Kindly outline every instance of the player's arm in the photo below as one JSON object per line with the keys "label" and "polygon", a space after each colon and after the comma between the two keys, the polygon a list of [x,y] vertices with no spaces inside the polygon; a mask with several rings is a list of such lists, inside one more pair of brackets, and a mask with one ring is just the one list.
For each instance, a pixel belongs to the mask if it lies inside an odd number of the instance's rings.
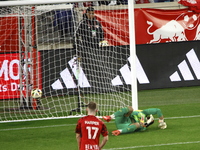
{"label": "player's arm", "polygon": [[[164,122],[164,117],[161,111],[161,109],[157,108],[148,108],[150,109],[146,109],[142,111],[147,115],[152,114],[152,115],[157,114],[157,116],[159,119],[159,126],[158,127],[162,129],[168,128],[167,127],[167,125],[165,121]],[[153,118],[152,120],[154,120]]]}
{"label": "player's arm", "polygon": [[106,143],[107,143],[108,139],[108,135],[106,136],[104,136],[100,145],[99,144],[99,149],[101,150]]}
{"label": "player's arm", "polygon": [[80,134],[76,133],[76,138],[78,146],[78,150],[80,147]]}
{"label": "player's arm", "polygon": [[79,118],[77,125],[76,126],[75,132],[76,134],[77,145],[78,143],[78,149],[80,149],[81,133],[81,123]]}
{"label": "player's arm", "polygon": [[106,126],[103,122],[102,127],[101,133],[103,137],[102,141],[99,146],[99,149],[101,150],[106,143],[107,143],[108,139],[108,131]]}

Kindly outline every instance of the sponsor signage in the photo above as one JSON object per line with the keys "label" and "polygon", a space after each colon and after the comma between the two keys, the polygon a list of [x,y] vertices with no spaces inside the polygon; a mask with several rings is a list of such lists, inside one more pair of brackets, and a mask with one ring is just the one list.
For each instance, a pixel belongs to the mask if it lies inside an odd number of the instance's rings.
{"label": "sponsor signage", "polygon": [[[47,95],[55,95],[65,93],[69,93],[73,94],[77,93],[77,88],[80,87],[83,91],[93,93],[106,92],[110,91],[117,86],[124,86],[130,89],[130,83],[131,77],[129,73],[130,71],[130,63],[127,64],[129,56],[129,53],[127,53],[127,47],[109,47],[105,47],[98,50],[98,57],[94,52],[94,56],[92,53],[89,58],[81,58],[80,65],[75,55],[75,49],[67,49],[42,51],[42,56],[43,71],[43,83],[44,91],[51,91],[51,93],[44,93]],[[123,78],[122,74],[127,76],[127,78]],[[125,55],[121,55],[121,51],[123,51]],[[50,58],[48,59],[43,59],[44,58]],[[105,55],[105,50],[107,52]],[[117,60],[120,59],[120,62]],[[112,59],[117,58],[119,59]]]}
{"label": "sponsor signage", "polygon": [[[136,44],[142,44],[163,43],[174,42],[187,41],[200,40],[200,14],[190,11],[187,9],[172,10],[152,9],[148,9],[144,8],[142,9],[135,9],[135,30]],[[99,10],[95,12],[96,17],[101,23],[104,28],[105,36],[106,40],[108,41],[110,45],[129,45],[129,39],[128,12],[127,8],[122,10]]]}
{"label": "sponsor signage", "polygon": [[[19,53],[14,53],[10,54],[0,54],[0,99],[5,99],[20,98],[20,89],[19,91],[20,85],[20,66]],[[24,72],[26,71],[26,66],[24,63],[22,69],[23,67],[22,84],[25,86],[22,86],[22,91],[24,95],[26,92],[26,88],[25,83],[27,73],[30,77],[31,69],[31,68],[32,67],[28,66],[28,73]],[[39,72],[40,74],[40,70],[38,70]],[[33,82],[29,80],[31,83]],[[30,59],[27,60],[30,61]]]}
{"label": "sponsor signage", "polygon": [[200,85],[200,50],[199,41],[191,41],[189,42],[164,43],[157,44],[145,45],[137,45],[137,55],[143,67],[150,82],[149,84],[139,84],[138,86],[140,90],[143,89],[167,88],[173,87],[196,86]]}
{"label": "sponsor signage", "polygon": [[72,70],[71,74],[68,68],[65,68],[64,70],[60,72],[60,77],[62,78],[62,81],[60,79],[58,79],[51,85],[53,89],[57,90],[61,89],[65,89],[64,88],[61,82],[64,81],[63,82],[64,84],[67,89],[76,88],[77,88],[78,84],[81,88],[87,87],[91,87],[91,85],[89,83],[88,79],[87,79],[85,74],[83,70],[79,61],[78,62],[79,57],[78,59],[75,55],[71,60],[69,60],[68,64],[71,70]]}
{"label": "sponsor signage", "polygon": [[[77,92],[78,85],[83,91],[98,92],[107,92],[118,87],[119,91],[122,87],[130,89],[131,81],[131,74],[130,65],[131,63],[129,53],[129,46],[119,46],[117,47],[112,46],[104,48],[107,52],[96,60],[91,59],[89,64],[82,62],[80,66],[77,62],[77,57],[73,56],[69,50],[56,50],[49,52],[55,55],[50,59],[42,59],[44,64],[43,68],[49,68],[48,70],[44,69],[43,83],[45,88],[44,91],[52,91],[51,94],[61,93],[69,93],[73,94]],[[180,42],[144,45],[136,45],[137,52],[136,61],[136,71],[139,90],[151,89],[166,88],[188,86],[193,86],[200,85],[200,47],[197,41],[193,41],[189,42]],[[50,56],[48,51],[43,51],[43,57]],[[125,55],[120,55],[122,50]],[[46,75],[50,70],[51,75]],[[54,67],[50,67],[54,63],[55,63]],[[108,56],[112,56],[114,59]],[[55,59],[53,63],[52,59]]]}
{"label": "sponsor signage", "polygon": [[200,11],[199,0],[180,0],[177,2],[183,5],[188,7],[188,9],[197,13],[200,13]]}
{"label": "sponsor signage", "polygon": [[19,96],[19,54],[17,53],[13,53],[15,54],[0,54],[0,99],[18,98]]}

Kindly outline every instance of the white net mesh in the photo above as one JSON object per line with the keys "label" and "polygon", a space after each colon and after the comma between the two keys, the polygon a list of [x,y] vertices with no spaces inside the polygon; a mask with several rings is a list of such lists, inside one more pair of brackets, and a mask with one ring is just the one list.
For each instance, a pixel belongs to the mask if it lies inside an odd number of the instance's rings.
{"label": "white net mesh", "polygon": [[[89,101],[94,101],[98,103],[99,107],[99,115],[108,115],[120,108],[131,104],[131,80],[129,56],[128,17],[127,5],[123,5],[109,6],[107,2],[98,3],[98,6],[94,6],[87,11],[88,15],[86,15],[86,9],[91,5],[97,5],[97,2],[87,2],[86,3],[41,5],[36,5],[13,7],[2,7],[0,17],[1,44],[0,59],[0,121],[35,119],[76,116],[76,115],[85,114],[85,107]],[[42,97],[35,99],[31,96],[31,89],[42,89]],[[93,16],[93,7],[94,11],[95,20],[91,20],[88,16]]]}

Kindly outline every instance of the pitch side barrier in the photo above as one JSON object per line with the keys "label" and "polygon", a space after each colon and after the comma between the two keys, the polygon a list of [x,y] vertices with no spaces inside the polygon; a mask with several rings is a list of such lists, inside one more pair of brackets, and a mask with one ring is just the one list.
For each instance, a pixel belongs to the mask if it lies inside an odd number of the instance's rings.
{"label": "pitch side barrier", "polygon": [[[136,62],[137,74],[138,90],[154,89],[165,88],[180,87],[189,86],[195,86],[200,85],[200,48],[199,41],[190,41],[186,42],[163,43],[155,44],[151,44],[137,45],[136,47],[137,57]],[[82,76],[81,85],[83,90],[90,89],[89,91],[94,92],[106,92],[118,89],[118,90],[122,89],[119,87],[125,86],[129,90],[131,82],[130,61],[130,57],[128,54],[129,50],[129,46],[110,46],[99,49],[99,53],[103,54],[99,60],[93,60],[93,62],[87,63],[82,63],[81,67],[82,71],[81,72]],[[43,60],[42,64],[50,64],[44,66],[43,87],[45,87],[45,91],[51,91],[52,96],[56,93],[69,93],[75,89],[73,86],[76,81],[74,80],[75,72],[73,72],[73,64],[74,56],[70,55],[63,55],[63,53],[66,53],[67,49],[63,49],[52,52],[52,55],[56,55],[55,59],[59,59],[61,61],[54,61],[47,59],[43,59],[51,54],[50,50],[46,51],[42,51],[42,60]],[[110,87],[105,89],[102,82],[97,83],[92,75],[95,74],[101,78],[100,80],[109,83]],[[47,72],[45,70],[56,73],[51,75],[46,76]],[[65,82],[64,77],[73,82]],[[104,65],[96,64],[100,62],[104,62]],[[123,59],[123,62],[116,62]],[[93,70],[86,68],[91,68],[92,65]],[[51,69],[49,70],[44,68],[46,67]],[[55,62],[56,65],[51,63]]]}
{"label": "pitch side barrier", "polygon": [[196,86],[200,85],[200,48],[199,41],[188,41],[186,42],[163,43],[155,44],[141,45],[137,45],[136,50],[137,48],[137,55],[148,79],[149,79],[150,83],[144,84],[138,84],[139,91],[140,90],[151,89],[166,88],[179,87],[192,86]]}

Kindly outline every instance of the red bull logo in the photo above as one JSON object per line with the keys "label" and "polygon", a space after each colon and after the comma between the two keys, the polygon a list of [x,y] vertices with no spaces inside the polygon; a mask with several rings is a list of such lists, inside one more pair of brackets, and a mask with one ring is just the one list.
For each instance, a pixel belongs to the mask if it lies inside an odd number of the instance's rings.
{"label": "red bull logo", "polygon": [[[153,21],[146,21],[148,25],[149,25],[147,29],[147,33],[152,36],[152,39],[148,42],[147,43],[149,44],[154,43],[173,42],[185,41],[196,40],[200,40],[200,30],[199,19],[199,15],[195,14],[182,14],[173,20],[170,20],[166,23],[157,29],[154,29],[154,31],[151,31],[154,25]],[[196,29],[196,34],[191,40],[191,33],[194,33],[195,31]]]}
{"label": "red bull logo", "polygon": [[184,29],[177,21],[173,20],[171,20],[171,21],[164,25],[160,28],[152,32],[149,31],[150,29],[153,25],[153,23],[148,21],[147,22],[150,26],[148,27],[147,32],[148,34],[153,35],[153,39],[148,43],[158,43],[162,40],[160,39],[166,39],[170,40],[168,42],[185,41],[187,41],[187,39],[185,35]]}

